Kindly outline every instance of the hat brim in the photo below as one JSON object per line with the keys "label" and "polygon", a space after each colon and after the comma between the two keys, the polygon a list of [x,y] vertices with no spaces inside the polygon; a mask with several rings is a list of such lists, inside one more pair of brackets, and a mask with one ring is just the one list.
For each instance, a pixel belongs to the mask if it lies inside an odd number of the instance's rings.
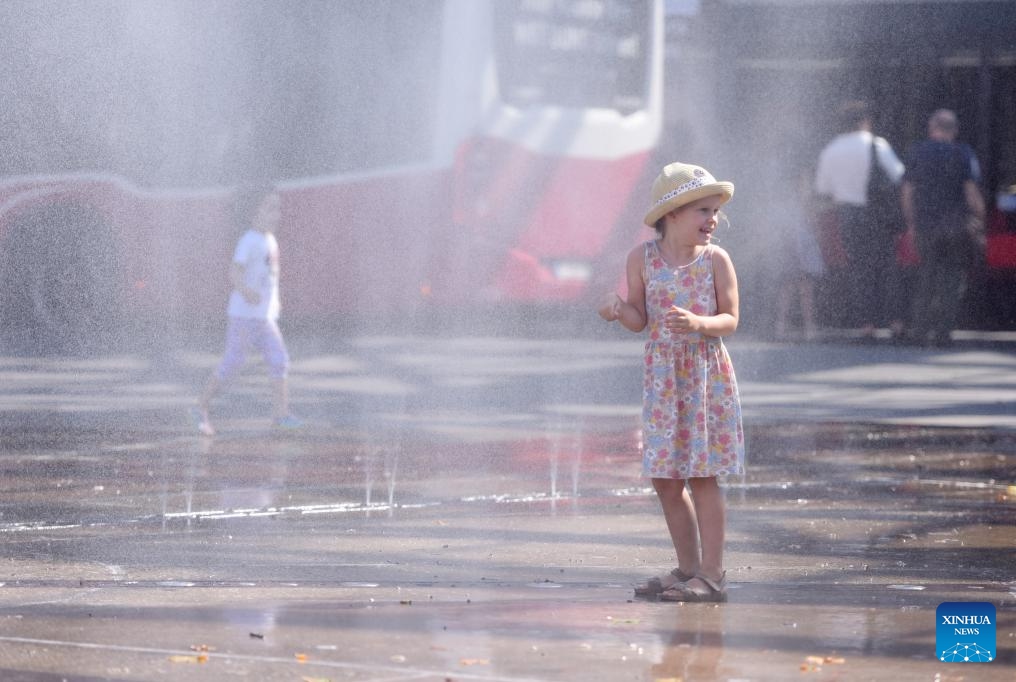
{"label": "hat brim", "polygon": [[654,206],[645,216],[644,222],[647,226],[654,227],[660,218],[679,207],[708,196],[720,195],[725,203],[730,200],[734,193],[734,185],[729,182],[715,182],[689,191],[674,197],[665,203]]}

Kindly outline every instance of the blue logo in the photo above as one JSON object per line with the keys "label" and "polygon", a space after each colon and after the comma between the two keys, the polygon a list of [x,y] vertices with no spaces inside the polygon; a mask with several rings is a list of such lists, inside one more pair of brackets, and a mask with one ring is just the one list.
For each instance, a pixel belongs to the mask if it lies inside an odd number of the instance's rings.
{"label": "blue logo", "polygon": [[940,661],[962,663],[990,662],[994,660],[996,655],[996,610],[993,604],[985,602],[944,602],[939,605],[936,612],[936,656]]}

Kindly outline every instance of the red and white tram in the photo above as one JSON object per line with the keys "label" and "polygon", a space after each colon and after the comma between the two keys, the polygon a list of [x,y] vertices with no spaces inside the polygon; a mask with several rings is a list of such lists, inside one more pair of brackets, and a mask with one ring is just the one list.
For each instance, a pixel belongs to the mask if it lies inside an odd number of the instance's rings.
{"label": "red and white tram", "polygon": [[[227,292],[226,267],[237,233],[230,207],[235,186],[253,173],[276,181],[283,197],[282,253],[284,317],[312,320],[350,313],[394,312],[419,306],[577,301],[602,282],[611,287],[619,272],[618,253],[637,238],[642,202],[632,198],[649,171],[662,126],[664,12],[661,0],[457,0],[377,3],[259,4],[261,14],[242,4],[177,2],[143,6],[126,2],[105,5],[106,16],[14,18],[6,31],[26,38],[29,53],[62,22],[109,33],[109,48],[76,39],[73,30],[61,35],[61,64],[71,63],[63,82],[29,68],[46,56],[13,54],[6,67],[30,104],[13,124],[33,146],[29,162],[0,161],[0,275],[8,295],[0,311],[6,325],[33,329],[33,334],[87,333],[96,318],[121,317],[126,321],[209,319],[221,314]],[[89,117],[73,135],[59,109],[72,104],[112,109]],[[25,128],[48,125],[48,136]],[[145,7],[163,15],[144,17]]]}

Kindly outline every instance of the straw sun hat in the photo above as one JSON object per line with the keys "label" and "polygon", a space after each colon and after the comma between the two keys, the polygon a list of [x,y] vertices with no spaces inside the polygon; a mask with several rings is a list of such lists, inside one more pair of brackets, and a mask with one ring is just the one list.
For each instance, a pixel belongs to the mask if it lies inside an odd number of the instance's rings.
{"label": "straw sun hat", "polygon": [[730,199],[734,192],[734,185],[729,182],[719,182],[703,167],[676,162],[665,166],[652,185],[652,203],[644,221],[646,225],[654,228],[658,220],[674,209],[707,196],[722,195],[724,203]]}

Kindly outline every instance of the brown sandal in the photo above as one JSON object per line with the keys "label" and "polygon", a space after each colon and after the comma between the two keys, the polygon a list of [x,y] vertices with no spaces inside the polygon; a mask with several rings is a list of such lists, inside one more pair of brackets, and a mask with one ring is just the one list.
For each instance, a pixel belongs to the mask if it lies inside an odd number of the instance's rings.
{"label": "brown sandal", "polygon": [[705,589],[691,585],[690,580],[679,583],[663,591],[659,595],[660,600],[676,602],[725,602],[727,597],[726,589],[727,584],[725,571],[719,581],[714,581],[700,574],[696,575],[691,579],[697,579],[705,585]]}
{"label": "brown sandal", "polygon": [[669,574],[678,580],[665,588],[661,577],[652,577],[644,584],[634,588],[634,593],[636,597],[655,597],[661,594],[665,591],[673,588],[695,577],[694,574],[688,574],[683,572],[678,568],[674,568]]}

